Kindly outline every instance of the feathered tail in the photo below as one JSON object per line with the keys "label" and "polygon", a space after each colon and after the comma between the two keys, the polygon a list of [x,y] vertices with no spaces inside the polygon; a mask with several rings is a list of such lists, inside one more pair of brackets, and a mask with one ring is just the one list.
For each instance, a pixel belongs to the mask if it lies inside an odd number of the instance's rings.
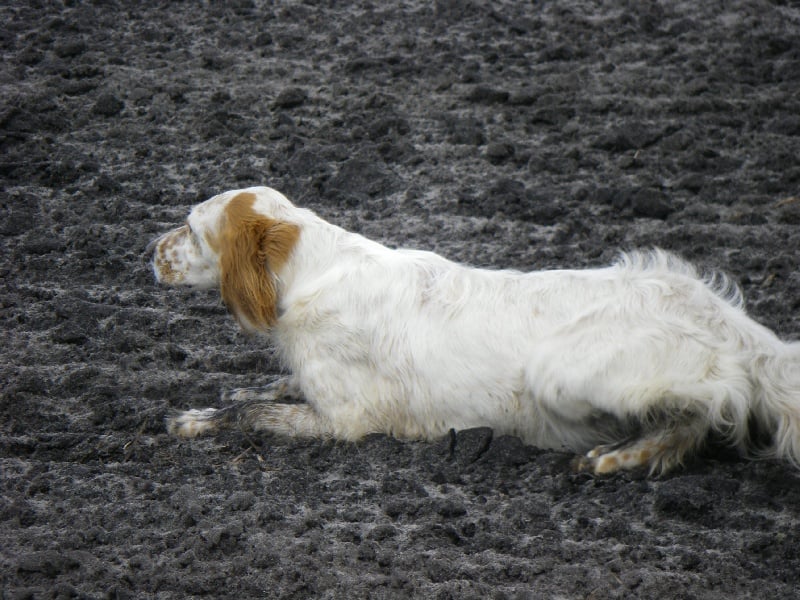
{"label": "feathered tail", "polygon": [[776,353],[760,360],[756,372],[756,378],[760,387],[758,399],[752,409],[760,429],[764,429],[770,434],[771,442],[769,446],[754,453],[762,456],[779,458],[789,461],[800,469],[800,343],[782,344]]}

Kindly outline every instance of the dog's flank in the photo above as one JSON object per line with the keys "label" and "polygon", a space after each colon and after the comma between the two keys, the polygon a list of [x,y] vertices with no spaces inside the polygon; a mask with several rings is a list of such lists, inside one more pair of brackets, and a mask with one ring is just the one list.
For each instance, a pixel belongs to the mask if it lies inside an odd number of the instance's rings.
{"label": "dog's flank", "polygon": [[[292,436],[315,436],[354,440],[376,431],[404,438],[435,438],[455,429],[485,425],[542,447],[566,447],[585,454],[578,466],[598,474],[642,466],[656,472],[672,469],[691,457],[711,431],[748,456],[778,456],[800,464],[800,345],[785,343],[745,314],[740,290],[723,276],[702,279],[692,266],[665,252],[628,253],[608,268],[523,273],[469,268],[428,252],[391,249],[334,226],[266,187],[227,192],[195,207],[184,226],[166,234],[155,243],[153,267],[159,282],[220,289],[226,305],[245,330],[270,335],[291,378],[266,390],[236,392],[237,405],[215,411],[187,411],[169,421],[170,431],[189,437],[224,427],[266,430]],[[767,447],[755,445],[748,436],[752,423],[771,437]]]}

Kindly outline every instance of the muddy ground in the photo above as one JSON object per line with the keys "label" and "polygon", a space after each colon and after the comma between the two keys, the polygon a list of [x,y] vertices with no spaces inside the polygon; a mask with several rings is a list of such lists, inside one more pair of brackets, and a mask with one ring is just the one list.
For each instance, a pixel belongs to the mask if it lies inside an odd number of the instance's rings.
{"label": "muddy ground", "polygon": [[166,436],[162,420],[170,408],[215,405],[223,389],[267,383],[278,373],[270,348],[239,333],[215,295],[157,288],[140,256],[151,237],[181,221],[191,205],[225,189],[267,183],[344,227],[393,245],[429,249],[474,265],[531,269],[603,264],[621,248],[665,247],[707,267],[725,270],[741,283],[752,315],[787,339],[800,340],[800,8],[787,1],[655,2],[566,0],[559,2],[410,0],[388,7],[382,2],[65,2],[3,3],[0,7],[0,178],[0,305],[3,340],[0,350],[0,582],[2,598],[409,598],[790,598],[800,588],[800,472],[784,463],[747,461],[715,449],[677,473],[651,480],[637,473],[598,479],[571,473],[569,452],[539,450],[477,428],[435,443],[401,443],[378,435],[355,444],[286,440],[235,434],[182,442]]}

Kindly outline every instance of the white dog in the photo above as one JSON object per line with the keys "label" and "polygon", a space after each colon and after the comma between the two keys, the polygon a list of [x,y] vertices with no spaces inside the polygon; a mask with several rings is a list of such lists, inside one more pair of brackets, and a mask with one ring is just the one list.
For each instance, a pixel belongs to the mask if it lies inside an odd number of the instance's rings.
{"label": "white dog", "polygon": [[[680,464],[713,430],[748,455],[778,456],[800,464],[800,344],[787,344],[745,315],[739,290],[722,277],[701,281],[691,266],[664,252],[626,254],[608,269],[525,272],[472,269],[427,252],[392,249],[346,231],[293,204],[275,190],[263,187],[225,192],[193,208],[185,225],[154,240],[153,268],[158,281],[168,284],[220,289],[223,300],[245,331],[270,334],[291,376],[265,388],[236,390],[231,397],[244,402],[221,409],[188,410],[168,419],[169,431],[187,437],[231,425],[295,436],[325,436],[352,441],[374,431],[404,438],[431,439],[455,429],[486,426],[538,446],[588,452],[577,465],[598,474],[642,466],[659,473]],[[768,446],[758,447],[749,437],[754,427],[770,435]]]}

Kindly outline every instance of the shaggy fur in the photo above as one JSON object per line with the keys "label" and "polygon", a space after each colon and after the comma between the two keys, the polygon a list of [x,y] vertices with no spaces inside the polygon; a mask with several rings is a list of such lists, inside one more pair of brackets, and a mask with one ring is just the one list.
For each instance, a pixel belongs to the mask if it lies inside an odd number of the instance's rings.
{"label": "shaggy fur", "polygon": [[[223,300],[245,330],[270,335],[291,376],[264,389],[236,390],[228,396],[239,403],[220,409],[189,410],[168,419],[169,431],[186,437],[232,425],[296,436],[328,436],[352,441],[374,431],[405,438],[435,438],[451,430],[485,425],[540,447],[566,447],[585,454],[576,465],[597,474],[644,466],[656,473],[677,466],[714,431],[745,454],[782,457],[800,464],[800,345],[784,343],[744,313],[740,291],[723,277],[703,281],[690,265],[662,251],[626,254],[610,267],[590,270],[558,270],[526,273],[469,268],[428,252],[390,249],[326,222],[268,187],[226,192],[195,207],[185,225],[154,241],[153,268],[160,283],[221,289]],[[753,424],[770,435],[769,447],[755,450],[749,436]]]}

